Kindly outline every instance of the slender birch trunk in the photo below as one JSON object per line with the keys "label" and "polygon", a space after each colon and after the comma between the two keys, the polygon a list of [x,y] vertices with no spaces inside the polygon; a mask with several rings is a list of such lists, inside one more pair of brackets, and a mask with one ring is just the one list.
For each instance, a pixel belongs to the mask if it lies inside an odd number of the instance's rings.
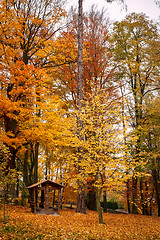
{"label": "slender birch trunk", "polygon": [[[83,91],[83,0],[79,0],[78,5],[79,6],[78,9],[78,73],[77,92],[77,104],[78,114],[79,115],[82,109]],[[85,186],[84,182],[80,181],[78,183],[78,197],[76,213],[77,212],[86,214],[85,194]],[[83,175],[83,173],[84,169],[81,166],[82,159],[83,157],[83,153],[81,148],[78,149],[79,153],[79,158],[78,169],[78,173]],[[83,125],[83,124],[79,116],[78,116],[77,119],[77,133],[80,140],[82,140],[81,129],[82,131]]]}

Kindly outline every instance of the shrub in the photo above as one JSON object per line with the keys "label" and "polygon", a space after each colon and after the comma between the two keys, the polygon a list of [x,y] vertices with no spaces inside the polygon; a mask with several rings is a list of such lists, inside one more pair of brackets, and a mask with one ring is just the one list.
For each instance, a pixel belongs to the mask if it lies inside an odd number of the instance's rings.
{"label": "shrub", "polygon": [[[114,209],[112,210],[118,209],[118,205],[117,202],[109,201],[107,201],[107,208],[110,209]],[[104,207],[104,202],[101,202],[101,207]]]}

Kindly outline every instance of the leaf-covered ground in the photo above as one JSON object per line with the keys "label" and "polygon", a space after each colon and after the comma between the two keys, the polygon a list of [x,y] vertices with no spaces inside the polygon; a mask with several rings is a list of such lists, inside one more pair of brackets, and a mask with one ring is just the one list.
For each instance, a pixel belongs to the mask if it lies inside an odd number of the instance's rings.
{"label": "leaf-covered ground", "polygon": [[4,224],[2,220],[2,210],[0,210],[1,217],[0,220],[0,240],[5,239],[29,240],[38,239],[46,240],[57,239],[73,240],[77,239],[81,240],[86,239],[91,240],[124,239],[130,240],[137,239],[137,240],[144,239],[146,240],[153,239],[155,240],[160,239],[160,218],[156,217],[136,215],[119,214],[103,213],[104,220],[106,224],[99,224],[98,219],[97,212],[92,211],[88,211],[86,215],[75,213],[75,210],[63,210],[60,212],[60,216],[39,215],[35,215],[31,213],[29,209],[21,207],[12,207],[7,223]]}

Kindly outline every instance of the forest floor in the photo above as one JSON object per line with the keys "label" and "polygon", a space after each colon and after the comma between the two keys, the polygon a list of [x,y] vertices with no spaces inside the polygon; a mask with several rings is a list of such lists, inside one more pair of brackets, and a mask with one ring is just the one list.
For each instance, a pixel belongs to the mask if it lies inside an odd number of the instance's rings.
{"label": "forest floor", "polygon": [[140,240],[142,239],[147,240],[160,240],[160,218],[158,217],[137,215],[122,214],[104,213],[103,212],[103,216],[105,224],[99,224],[98,220],[98,216],[97,212],[93,211],[87,211],[87,215],[76,213],[74,209],[66,209],[60,211],[60,216],[46,215],[36,215],[30,212],[30,208],[25,208],[20,206],[16,207],[12,207],[8,210],[9,216],[5,224],[3,221],[3,209],[0,210],[0,240],[7,240],[11,239],[16,240],[50,240],[54,239],[65,240],[112,240],[120,239],[123,240],[131,240],[135,239]]}

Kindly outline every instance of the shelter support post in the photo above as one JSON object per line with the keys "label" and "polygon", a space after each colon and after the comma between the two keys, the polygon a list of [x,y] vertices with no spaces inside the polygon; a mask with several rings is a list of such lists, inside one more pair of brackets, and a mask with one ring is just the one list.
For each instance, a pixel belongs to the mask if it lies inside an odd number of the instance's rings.
{"label": "shelter support post", "polygon": [[46,184],[45,193],[45,210],[47,214],[49,211],[49,188],[48,184]]}
{"label": "shelter support post", "polygon": [[58,191],[58,195],[57,208],[58,213],[59,215],[60,202],[60,195],[61,189],[59,187]]}
{"label": "shelter support post", "polygon": [[33,191],[34,197],[34,213],[36,213],[36,192],[34,187]]}

